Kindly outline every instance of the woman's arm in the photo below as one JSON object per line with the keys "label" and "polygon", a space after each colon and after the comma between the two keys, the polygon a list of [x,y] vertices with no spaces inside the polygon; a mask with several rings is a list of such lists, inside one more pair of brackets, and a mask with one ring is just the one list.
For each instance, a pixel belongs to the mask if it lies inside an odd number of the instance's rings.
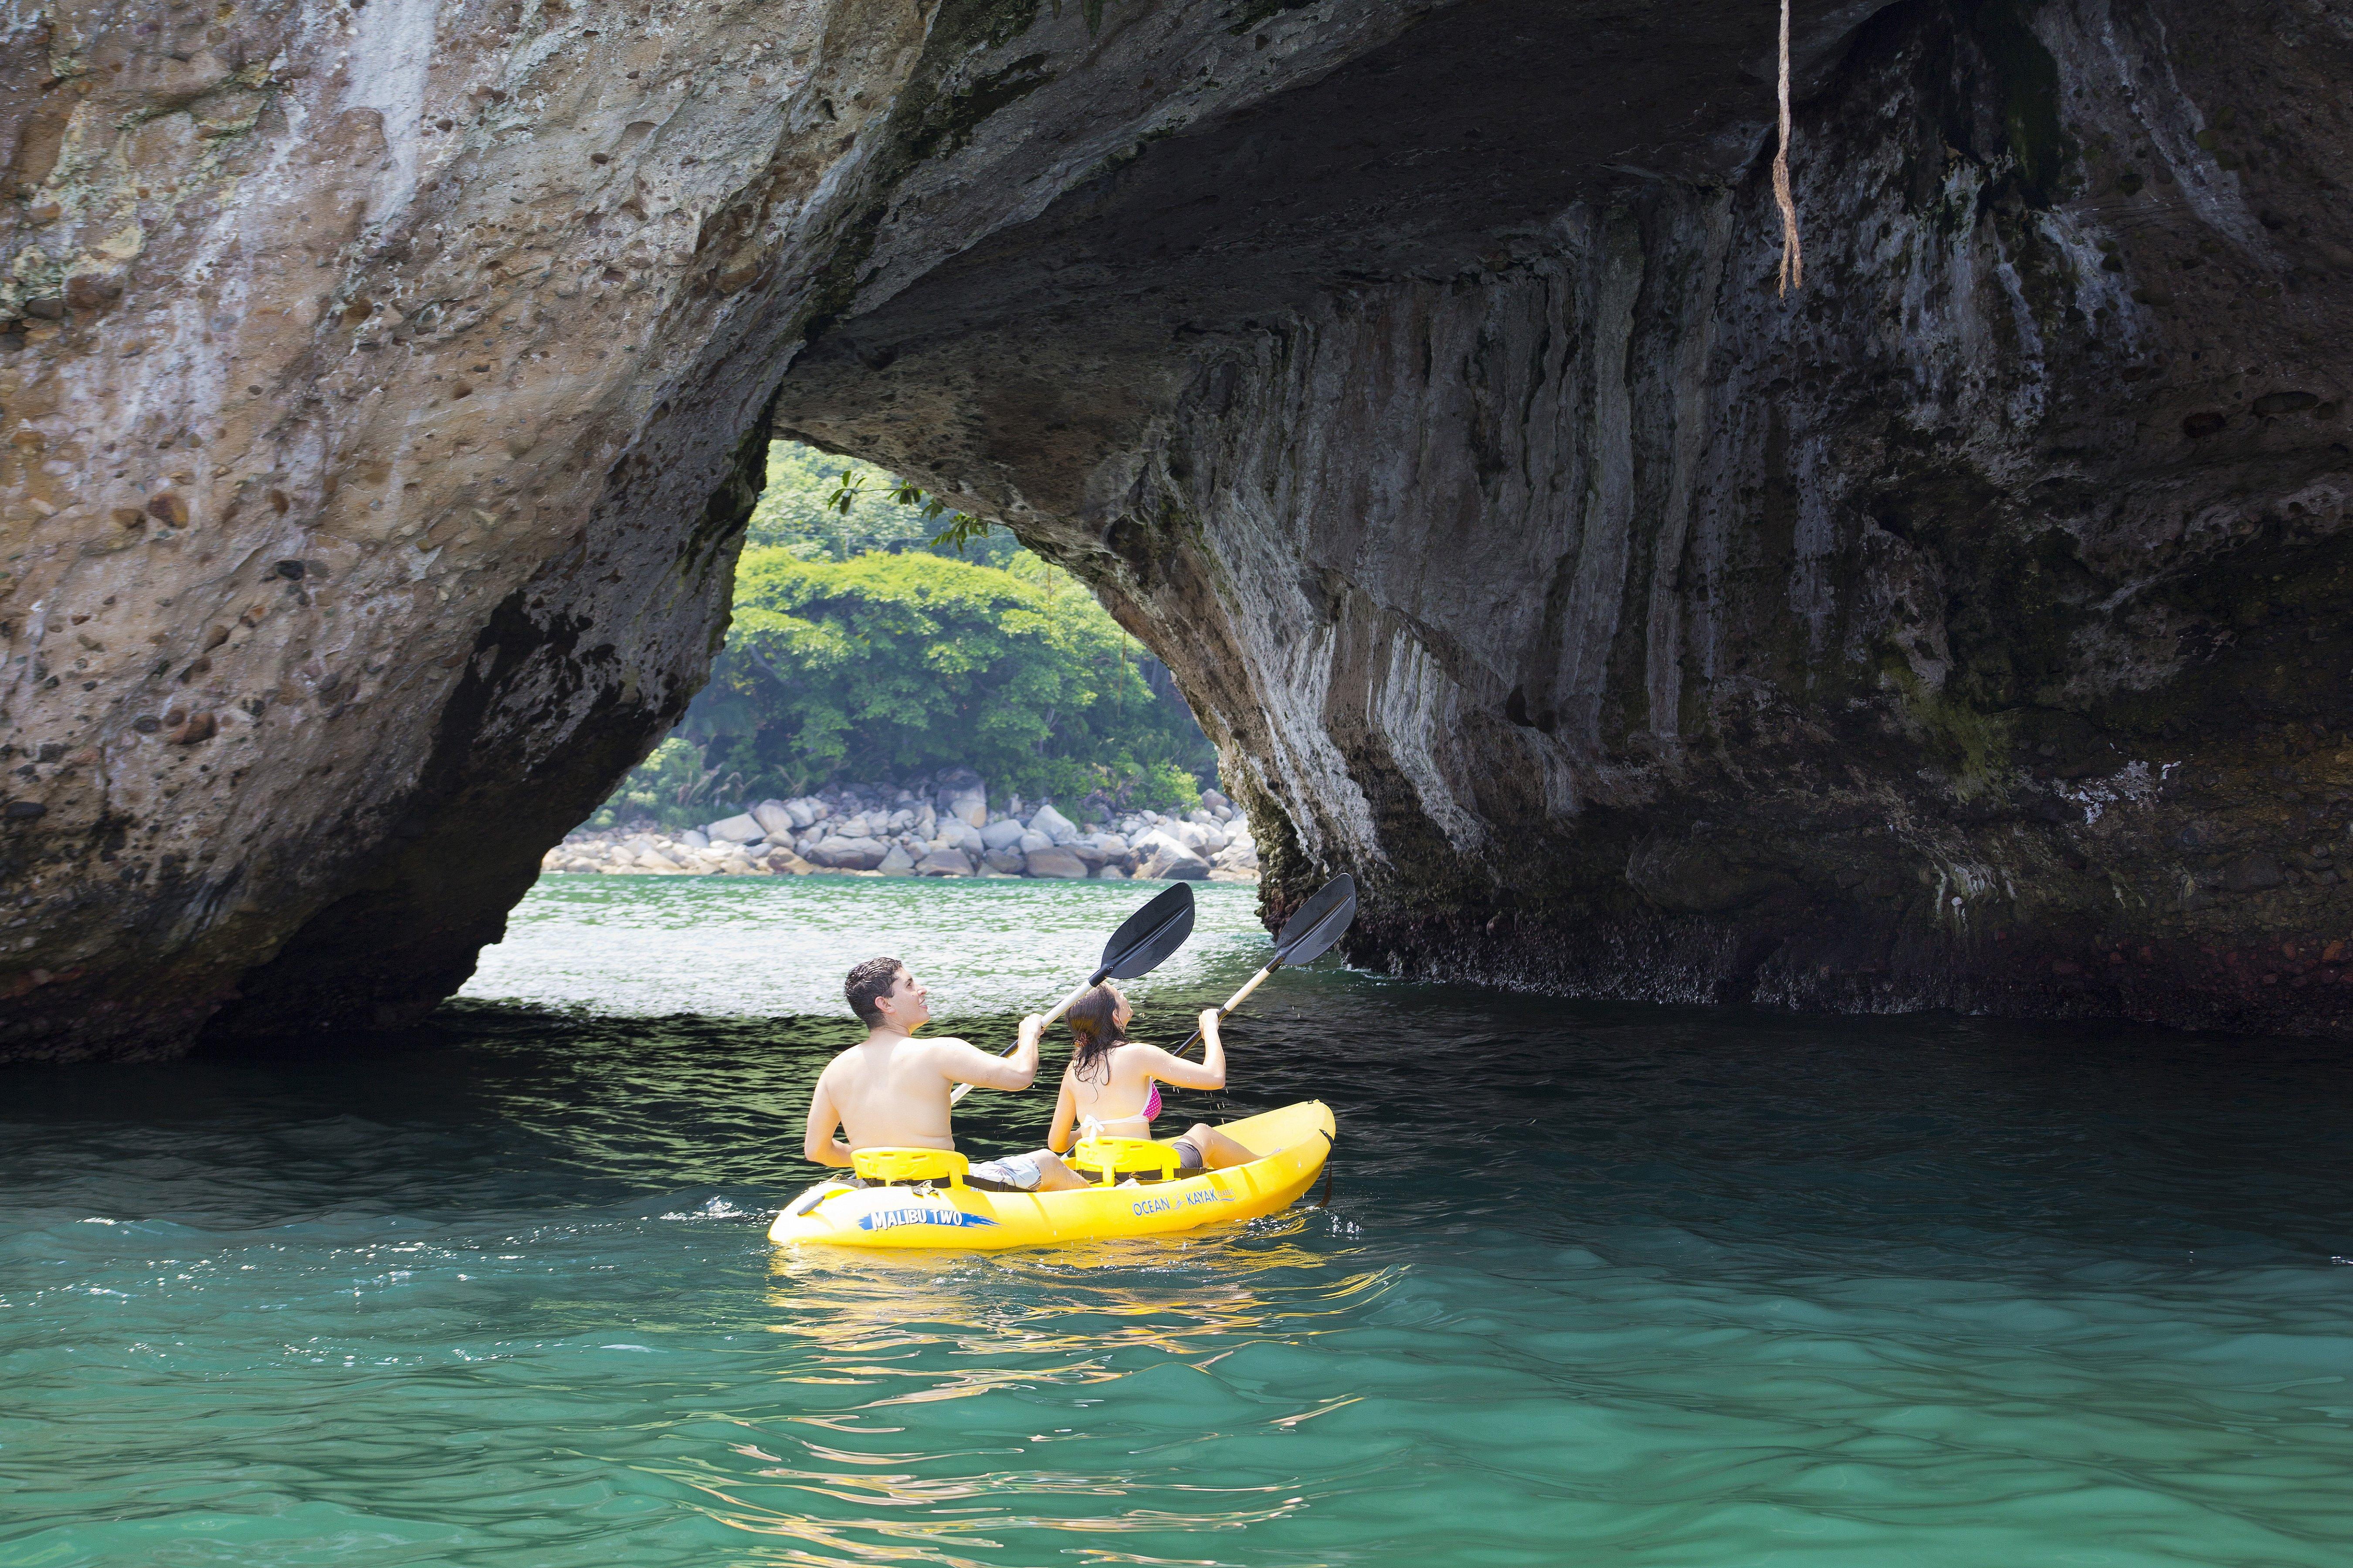
{"label": "woman's arm", "polygon": [[1068,1152],[1075,1118],[1075,1103],[1067,1068],[1060,1089],[1047,1142],[1049,1151],[1058,1154]]}
{"label": "woman's arm", "polygon": [[1219,1029],[1218,1009],[1210,1007],[1201,1015],[1200,1021],[1204,1042],[1204,1061],[1198,1065],[1155,1047],[1139,1047],[1149,1054],[1145,1058],[1145,1070],[1147,1076],[1176,1087],[1198,1089],[1218,1089],[1225,1087],[1227,1077],[1226,1062]]}

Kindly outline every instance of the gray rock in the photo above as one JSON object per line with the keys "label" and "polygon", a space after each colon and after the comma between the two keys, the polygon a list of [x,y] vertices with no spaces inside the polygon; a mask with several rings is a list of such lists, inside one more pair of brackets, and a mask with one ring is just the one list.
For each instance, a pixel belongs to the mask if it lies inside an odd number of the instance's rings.
{"label": "gray rock", "polygon": [[711,842],[722,840],[741,844],[757,841],[765,836],[765,827],[752,816],[747,814],[733,816],[710,824],[705,830]]}
{"label": "gray rock", "polygon": [[[1212,852],[1208,842],[1210,830],[1189,821],[1175,820],[1155,830],[1160,837],[1176,843],[1195,853],[1205,857]],[[1222,847],[1222,838],[1220,835],[1219,847]]]}
{"label": "gray rock", "polygon": [[796,827],[806,824],[796,823],[786,803],[771,799],[762,801],[752,808],[750,814],[764,830],[765,837],[772,840],[788,837]]}
{"label": "gray rock", "polygon": [[875,868],[886,876],[905,876],[913,873],[917,863],[916,859],[902,844],[892,844]]}
{"label": "gray rock", "polygon": [[1112,880],[1127,879],[1129,874],[1122,866],[1115,862],[1108,862],[1095,871],[1096,879]]}
{"label": "gray rock", "polygon": [[988,816],[985,787],[976,781],[956,788],[953,793],[944,792],[941,803],[943,813],[977,829],[987,823]]}
{"label": "gray rock", "polygon": [[1026,854],[1054,847],[1053,842],[1048,836],[1034,830],[1022,832],[1015,846]]}
{"label": "gray rock", "polygon": [[1155,854],[1139,868],[1139,875],[1148,879],[1177,880],[1204,880],[1210,877],[1213,868],[1207,862],[1187,851],[1167,849],[1164,847],[1160,853]]}
{"label": "gray rock", "polygon": [[1029,826],[1031,832],[1041,835],[1051,844],[1059,846],[1069,844],[1079,836],[1076,826],[1050,804],[1040,805],[1030,820]]}
{"label": "gray rock", "polygon": [[1008,848],[991,848],[985,852],[983,858],[987,867],[1001,873],[1015,875],[1020,874],[1025,869],[1025,858],[1019,850]]}
{"label": "gray rock", "polygon": [[871,869],[877,868],[889,853],[892,847],[873,838],[862,837],[855,837],[836,835],[825,837],[809,851],[807,858],[818,864],[839,869]]}
{"label": "gray rock", "polygon": [[1034,878],[1060,879],[1086,879],[1090,869],[1083,860],[1071,849],[1048,846],[1026,852],[1025,868],[1027,874]]}
{"label": "gray rock", "polygon": [[1009,817],[999,821],[992,822],[978,829],[980,840],[986,849],[992,851],[1012,849],[1018,844],[1027,830],[1021,823]]}
{"label": "gray rock", "polygon": [[711,841],[702,832],[692,829],[686,829],[677,836],[678,842],[695,847],[707,847]]}
{"label": "gray rock", "polygon": [[974,873],[974,863],[957,849],[934,849],[915,864],[915,875],[929,877],[971,877]]}
{"label": "gray rock", "polygon": [[1138,875],[1150,879],[1194,880],[1207,879],[1212,868],[1208,862],[1166,832],[1156,830],[1138,843],[1136,851],[1139,857]]}

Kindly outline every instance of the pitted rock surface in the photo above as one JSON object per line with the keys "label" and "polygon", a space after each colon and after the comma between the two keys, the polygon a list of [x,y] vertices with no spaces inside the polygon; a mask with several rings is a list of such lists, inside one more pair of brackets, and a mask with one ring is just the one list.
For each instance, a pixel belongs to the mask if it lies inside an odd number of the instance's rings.
{"label": "pitted rock surface", "polygon": [[451,5],[56,6],[0,23],[0,499],[5,504],[0,1058],[138,1058],[222,1039],[405,1023],[459,984],[552,844],[682,711],[723,633],[733,553],[772,427],[886,464],[987,512],[1081,574],[1171,666],[1241,783],[1268,858],[1270,914],[1342,868],[1366,884],[1360,961],[1591,994],[1869,1008],[1944,1005],[2342,1033],[2353,762],[2348,744],[2345,116],[2353,13],[2327,0],[2232,10],[2090,0],[1798,7],[1799,181],[1808,286],[1777,295],[1768,6],[1484,4]]}

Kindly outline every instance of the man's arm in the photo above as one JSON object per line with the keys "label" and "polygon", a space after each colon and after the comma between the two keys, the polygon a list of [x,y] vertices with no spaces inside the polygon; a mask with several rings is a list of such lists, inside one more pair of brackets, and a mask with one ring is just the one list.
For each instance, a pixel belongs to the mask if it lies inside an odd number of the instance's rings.
{"label": "man's arm", "polygon": [[1022,1019],[1017,1047],[1009,1057],[991,1056],[961,1040],[941,1039],[934,1043],[941,1052],[940,1063],[943,1075],[952,1081],[1010,1091],[1025,1090],[1033,1084],[1039,1062],[1039,1040],[1045,1024],[1041,1016],[1033,1015]]}
{"label": "man's arm", "polygon": [[825,1074],[821,1074],[814,1089],[805,1133],[804,1154],[809,1162],[831,1167],[847,1168],[853,1164],[851,1150],[847,1142],[832,1136],[840,1122],[839,1111],[832,1102]]}

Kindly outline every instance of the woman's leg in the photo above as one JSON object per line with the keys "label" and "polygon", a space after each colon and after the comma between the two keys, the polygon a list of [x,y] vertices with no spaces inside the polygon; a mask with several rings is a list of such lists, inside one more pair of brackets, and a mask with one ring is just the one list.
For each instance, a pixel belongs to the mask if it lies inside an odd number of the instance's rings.
{"label": "woman's leg", "polygon": [[1189,1129],[1181,1141],[1190,1144],[1200,1154],[1203,1167],[1208,1169],[1227,1168],[1252,1162],[1261,1156],[1238,1142],[1205,1123],[1199,1123]]}
{"label": "woman's leg", "polygon": [[1040,1178],[1038,1191],[1071,1190],[1090,1185],[1089,1182],[1050,1152],[1040,1150],[1029,1156],[1038,1163]]}

